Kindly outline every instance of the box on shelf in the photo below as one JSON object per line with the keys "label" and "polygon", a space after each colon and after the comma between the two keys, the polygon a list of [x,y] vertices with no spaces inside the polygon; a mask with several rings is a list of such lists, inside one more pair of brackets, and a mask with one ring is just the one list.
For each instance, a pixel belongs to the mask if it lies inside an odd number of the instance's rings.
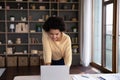
{"label": "box on shelf", "polygon": [[22,0],[15,0],[18,1],[24,1]]}
{"label": "box on shelf", "polygon": [[57,0],[60,2],[68,2],[68,0]]}
{"label": "box on shelf", "polygon": [[8,56],[7,59],[6,63],[7,61],[7,66],[9,67],[13,67],[17,66],[17,57],[15,56]]}
{"label": "box on shelf", "polygon": [[20,23],[16,24],[16,27],[15,32],[25,33],[28,32],[28,24],[23,23]]}
{"label": "box on shelf", "polygon": [[45,10],[47,8],[44,6],[39,6],[40,11],[41,10]]}
{"label": "box on shelf", "polygon": [[28,66],[28,60],[27,56],[19,56],[18,59],[18,66]]}
{"label": "box on shelf", "polygon": [[40,57],[38,56],[31,56],[30,59],[30,66],[39,66],[40,64]]}
{"label": "box on shelf", "polygon": [[13,54],[13,50],[12,47],[10,47],[6,49],[6,53],[9,54]]}
{"label": "box on shelf", "polygon": [[5,67],[5,58],[1,56],[0,57],[0,67]]}

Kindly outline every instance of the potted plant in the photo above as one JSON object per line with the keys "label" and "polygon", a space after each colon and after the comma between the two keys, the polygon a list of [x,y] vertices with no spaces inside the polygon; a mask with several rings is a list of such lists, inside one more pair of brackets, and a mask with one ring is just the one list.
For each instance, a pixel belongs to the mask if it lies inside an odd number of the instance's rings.
{"label": "potted plant", "polygon": [[75,26],[73,26],[72,29],[73,32],[77,32],[77,27]]}
{"label": "potted plant", "polygon": [[36,24],[36,32],[41,32],[42,30],[42,25],[40,24]]}

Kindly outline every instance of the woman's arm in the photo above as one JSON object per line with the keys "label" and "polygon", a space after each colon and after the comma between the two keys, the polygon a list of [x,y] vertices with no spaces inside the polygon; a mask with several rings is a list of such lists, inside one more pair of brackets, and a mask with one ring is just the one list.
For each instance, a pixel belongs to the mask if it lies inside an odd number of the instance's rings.
{"label": "woman's arm", "polygon": [[65,65],[70,66],[71,66],[72,60],[72,53],[71,40],[69,36],[67,43],[66,44],[66,49],[64,58],[65,64]]}
{"label": "woman's arm", "polygon": [[50,65],[51,63],[52,53],[51,52],[51,48],[49,44],[49,38],[47,33],[42,29],[42,38],[43,50],[43,54],[44,64],[46,65]]}

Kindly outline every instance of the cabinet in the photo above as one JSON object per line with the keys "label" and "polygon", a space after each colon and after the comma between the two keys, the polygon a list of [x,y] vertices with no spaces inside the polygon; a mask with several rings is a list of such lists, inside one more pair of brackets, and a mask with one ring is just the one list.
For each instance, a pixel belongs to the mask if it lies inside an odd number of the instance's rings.
{"label": "cabinet", "polygon": [[[64,18],[66,26],[66,33],[70,35],[72,41],[73,57],[73,65],[78,65],[80,60],[79,37],[79,33],[80,21],[79,17],[80,11],[80,1],[78,0],[1,0],[0,3],[0,56],[4,58],[5,59],[3,63],[5,63],[5,66],[3,67],[12,66],[34,66],[38,65],[39,66],[42,62],[42,39],[41,27],[45,21],[49,16],[60,16]],[[77,59],[78,62],[74,61],[74,59]],[[14,62],[14,64],[11,63]]]}

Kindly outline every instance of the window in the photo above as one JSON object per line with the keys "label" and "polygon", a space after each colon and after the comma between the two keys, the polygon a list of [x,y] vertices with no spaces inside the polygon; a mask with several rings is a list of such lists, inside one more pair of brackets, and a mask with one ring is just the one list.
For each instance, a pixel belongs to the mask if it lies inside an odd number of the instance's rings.
{"label": "window", "polygon": [[93,5],[93,10],[94,10],[93,14],[94,18],[93,19],[93,24],[94,28],[93,31],[94,29],[93,33],[94,31],[93,35],[94,39],[93,37],[93,45],[94,43],[93,52],[93,62],[97,63],[97,64],[101,65],[101,52],[102,48],[101,50],[102,46],[101,43],[102,45],[102,16],[101,18],[102,14],[102,0],[94,0]]}
{"label": "window", "polygon": [[[102,45],[106,46],[105,49],[105,56],[104,54],[105,58],[105,67],[108,69],[112,70],[112,42],[113,36],[112,38],[113,24],[113,3],[109,4],[106,5],[106,10],[105,8],[106,12],[106,15],[105,13],[106,17],[106,21],[104,22],[106,22],[104,26],[102,27],[106,29],[105,33],[106,31],[105,35],[106,33],[105,40],[105,44]],[[103,34],[104,34],[104,33],[103,32]]]}
{"label": "window", "polygon": [[116,29],[113,27],[117,27],[114,25],[114,21],[113,20],[115,16],[113,15],[114,13],[114,1],[112,0],[93,0],[93,45],[94,43],[93,50],[93,63],[94,63],[104,69],[112,72],[115,69],[112,69],[116,67],[112,65],[113,63],[114,57],[113,59],[114,53],[114,51],[116,47],[112,47],[116,45],[112,43],[116,40],[112,40],[114,39],[113,36],[113,31]]}

